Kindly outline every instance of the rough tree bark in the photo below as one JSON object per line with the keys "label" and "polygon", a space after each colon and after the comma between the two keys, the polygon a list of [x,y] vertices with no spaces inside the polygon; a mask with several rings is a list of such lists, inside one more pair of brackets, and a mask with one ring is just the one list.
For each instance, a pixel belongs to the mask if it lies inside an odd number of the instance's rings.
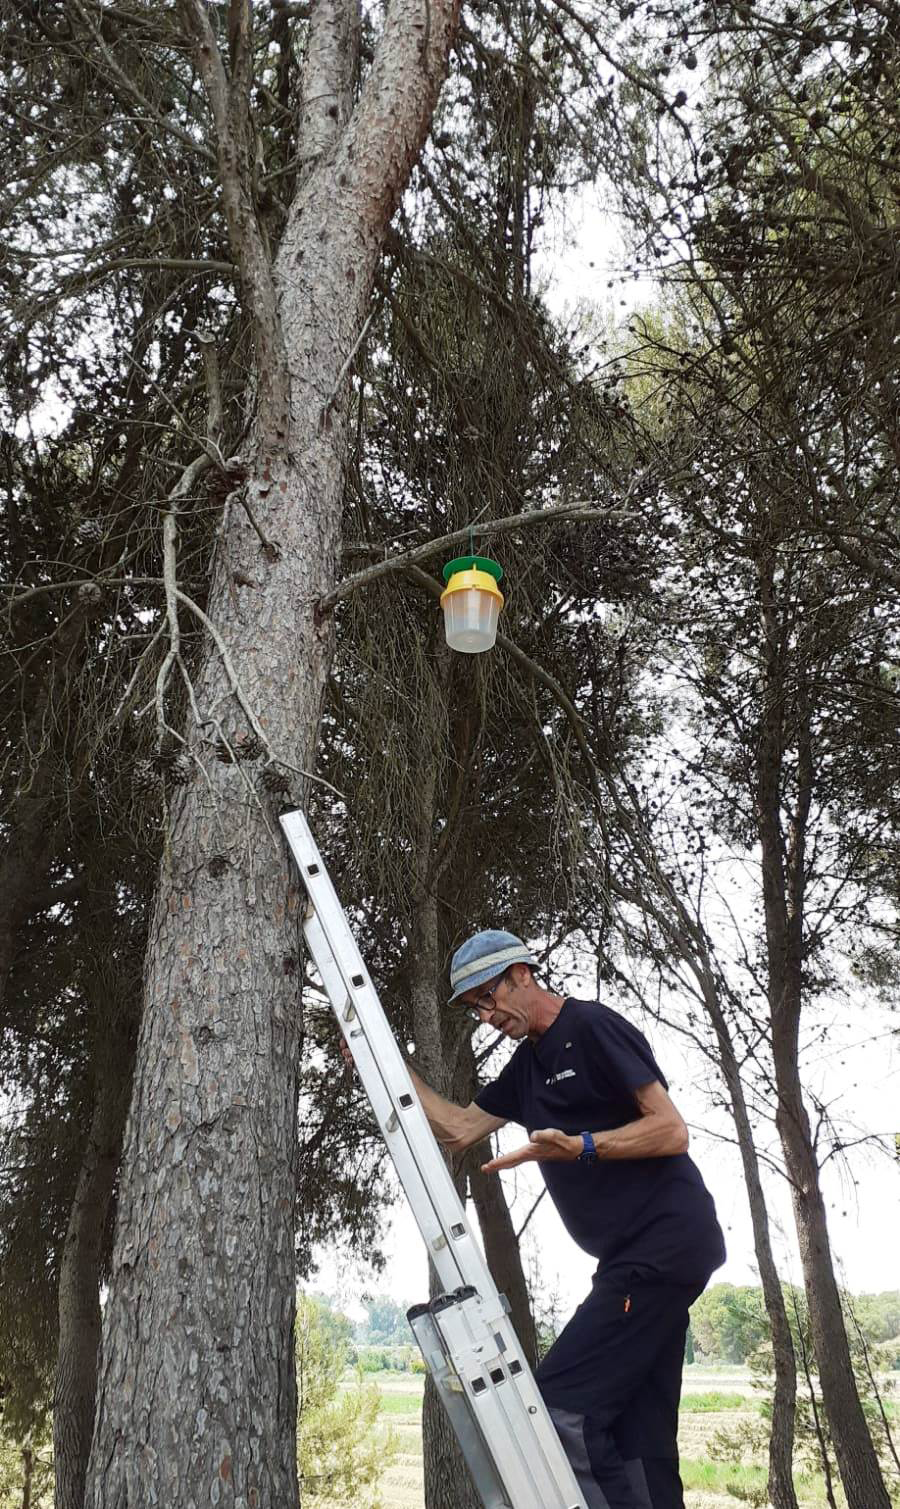
{"label": "rough tree bark", "polygon": [[[155,1502],[289,1508],[298,1502],[293,1354],[296,1076],[300,1015],[295,978],[297,904],[271,804],[241,764],[227,763],[227,743],[251,732],[267,754],[270,790],[280,770],[311,764],[333,637],[314,606],[335,579],[339,551],[348,379],[386,230],[431,120],[457,18],[457,0],[394,0],[357,105],[350,103],[358,4],[323,0],[314,7],[303,104],[321,123],[317,159],[298,190],[273,269],[254,208],[249,128],[252,7],[234,0],[229,10],[230,66],[222,60],[203,0],[184,0],[181,11],[214,117],[224,209],[254,333],[256,413],[246,455],[246,489],[224,519],[210,590],[206,647],[195,680],[191,748],[203,760],[213,739],[225,754],[174,801],[148,948],[143,1021],[127,1132],[87,1495],[93,1509],[124,1509]],[[170,530],[167,603],[173,636],[186,605],[174,579],[175,531]]]}
{"label": "rough tree bark", "polygon": [[796,682],[789,689],[799,709],[796,737],[796,792],[788,835],[782,829],[782,807],[786,749],[785,710],[788,700],[785,630],[780,617],[774,556],[764,552],[758,562],[765,685],[756,760],[757,818],[762,855],[762,875],[774,1068],[778,1099],[776,1120],[790,1186],[819,1379],[848,1509],[890,1509],[890,1502],[858,1394],[831,1253],[817,1159],[799,1074],[799,1032],[803,1001],[804,915],[807,876],[806,837],[815,781],[815,763],[810,708],[802,665],[791,668]]}

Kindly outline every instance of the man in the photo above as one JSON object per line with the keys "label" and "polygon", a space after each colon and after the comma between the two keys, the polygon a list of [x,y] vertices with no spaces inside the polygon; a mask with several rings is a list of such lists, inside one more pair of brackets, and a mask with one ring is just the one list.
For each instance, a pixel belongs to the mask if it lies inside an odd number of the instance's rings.
{"label": "man", "polygon": [[543,988],[534,977],[535,959],[515,935],[495,930],[477,933],[457,950],[451,962],[452,1003],[520,1045],[500,1074],[464,1109],[446,1100],[413,1075],[424,1109],[439,1142],[458,1154],[512,1120],[528,1129],[527,1144],[482,1166],[487,1173],[536,1160],[560,1216],[574,1242],[599,1260],[592,1288],[538,1368],[537,1379],[589,1509],[683,1509],[683,1492],[678,1469],[677,1419],[688,1309],[726,1256],[711,1197],[687,1152],[688,1134],[645,1037],[623,1017],[599,1003],[560,997]]}

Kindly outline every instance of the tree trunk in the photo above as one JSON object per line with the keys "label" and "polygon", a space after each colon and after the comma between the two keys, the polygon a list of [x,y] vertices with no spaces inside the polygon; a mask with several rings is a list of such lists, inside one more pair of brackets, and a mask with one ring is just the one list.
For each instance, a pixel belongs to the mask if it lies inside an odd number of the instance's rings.
{"label": "tree trunk", "polygon": [[793,1479],[793,1454],[796,1408],[796,1361],[786,1308],[770,1240],[768,1216],[756,1148],[741,1075],[708,941],[702,927],[692,916],[661,865],[641,815],[628,806],[609,773],[605,778],[643,883],[631,896],[614,879],[613,888],[627,900],[642,907],[654,920],[675,956],[681,958],[694,977],[716,1040],[719,1066],[727,1087],[746,1184],[759,1273],[771,1329],[775,1377],[769,1455],[768,1490],[774,1509],[798,1509]]}
{"label": "tree trunk", "polygon": [[[410,923],[409,971],[417,1062],[427,1081],[442,1094],[459,1103],[468,1103],[477,1089],[470,1033],[461,1019],[453,1020],[442,1008],[443,992],[441,908],[436,892],[436,873],[451,865],[454,851],[452,816],[443,829],[438,843],[437,805],[438,773],[444,763],[450,664],[445,644],[435,645],[420,709],[416,747],[416,804],[411,823],[413,848],[421,881],[414,891],[413,913]],[[530,1364],[537,1357],[534,1328],[518,1245],[499,1179],[481,1175],[477,1166],[491,1155],[486,1144],[470,1152],[453,1174],[461,1199],[465,1200],[467,1182],[471,1190],[483,1237],[486,1259],[495,1283],[510,1301],[512,1321]],[[423,1408],[423,1444],[426,1509],[479,1509],[480,1501],[451,1427],[432,1382],[427,1377]],[[431,1298],[438,1292],[435,1273],[430,1268]],[[456,768],[466,769],[466,761],[456,761]]]}
{"label": "tree trunk", "polygon": [[825,1411],[827,1415],[839,1471],[849,1509],[890,1509],[890,1501],[859,1397],[830,1249],[825,1208],[819,1183],[819,1172],[797,1076],[784,1064],[775,1063],[778,1092],[777,1124],[789,1177],[814,1349]]}
{"label": "tree trunk", "polygon": [[803,1330],[802,1318],[797,1313],[796,1298],[794,1298],[794,1309],[797,1320],[798,1343],[804,1376],[809,1395],[813,1426],[818,1444],[821,1465],[825,1482],[825,1493],[829,1509],[837,1509],[827,1433],[821,1419],[815,1389],[815,1384]]}
{"label": "tree trunk", "polygon": [[[426,1378],[422,1414],[425,1509],[482,1509],[481,1500],[476,1490],[448,1417],[429,1374]],[[429,1294],[432,1299],[442,1292],[433,1267],[429,1262]],[[465,1193],[463,1182],[461,1197]]]}
{"label": "tree trunk", "polygon": [[[96,1509],[133,1509],[136,1504],[238,1504],[250,1509],[289,1509],[298,1502],[293,1325],[297,1056],[301,1017],[294,967],[299,920],[297,888],[289,874],[269,791],[274,775],[311,764],[332,646],[331,625],[317,621],[314,604],[335,580],[339,554],[348,378],[386,230],[430,122],[456,19],[454,0],[392,5],[361,98],[345,124],[340,111],[350,91],[332,78],[325,97],[335,128],[328,151],[297,192],[273,276],[246,179],[239,88],[250,89],[245,7],[237,7],[230,74],[219,55],[204,4],[183,5],[216,121],[223,199],[256,340],[257,414],[248,454],[247,509],[233,505],[223,530],[211,585],[204,656],[196,680],[191,747],[207,771],[175,798],[151,928],[134,1097],[128,1124],[87,1500]],[[226,741],[253,732],[270,764],[267,784],[242,765],[209,758],[211,742],[228,759]],[[356,14],[356,6],[322,3],[312,21],[325,30]],[[169,590],[170,618],[185,602]]]}
{"label": "tree trunk", "polygon": [[[0,1004],[4,996],[24,923],[38,906],[50,907],[54,901],[49,872],[64,826],[59,820],[57,801],[65,779],[58,727],[68,724],[63,709],[68,683],[81,656],[86,626],[98,608],[89,598],[79,598],[59,627],[49,649],[49,662],[40,685],[29,689],[28,714],[23,733],[23,768],[19,771],[16,796],[4,815],[9,835],[0,858]],[[76,795],[70,788],[65,792],[69,803]]]}
{"label": "tree trunk", "polygon": [[[410,823],[412,845],[418,882],[413,886],[409,927],[409,976],[416,1058],[424,1077],[441,1095],[454,1098],[454,1069],[442,1027],[442,992],[439,905],[432,882],[432,861],[436,833],[438,772],[445,740],[447,651],[435,645],[425,683],[414,756],[416,761],[415,802]],[[448,1418],[432,1380],[426,1376],[422,1418],[425,1509],[480,1509],[480,1502]],[[466,1182],[465,1167],[453,1169],[450,1155],[444,1154],[461,1200],[465,1200]],[[442,1292],[436,1272],[429,1261],[429,1294],[432,1299]]]}
{"label": "tree trunk", "polygon": [[32,1448],[26,1446],[22,1451],[23,1481],[22,1504],[21,1509],[31,1509],[31,1501],[34,1453]]}
{"label": "tree trunk", "polygon": [[757,1262],[772,1338],[774,1373],[771,1432],[769,1444],[768,1491],[774,1509],[798,1509],[793,1477],[797,1379],[795,1354],[782,1290],[771,1246],[768,1217],[752,1130],[743,1097],[743,1087],[736,1099],[731,1079],[726,1072],[748,1196]]}
{"label": "tree trunk", "polygon": [[772,1424],[769,1446],[768,1492],[774,1509],[799,1509],[793,1478],[793,1455],[795,1432],[797,1375],[795,1354],[785,1302],[771,1246],[768,1215],[753,1134],[734,1046],[709,967],[705,962],[700,977],[705,1004],[716,1035],[721,1068],[728,1090],[747,1191],[759,1274],[771,1330],[775,1379],[772,1406]]}
{"label": "tree trunk", "polygon": [[522,1263],[520,1248],[501,1182],[496,1174],[486,1175],[481,1173],[479,1165],[492,1157],[490,1143],[486,1141],[472,1148],[469,1159],[469,1187],[479,1220],[487,1263],[495,1283],[509,1303],[511,1320],[525,1357],[533,1370],[537,1364],[537,1344],[535,1326]]}
{"label": "tree trunk", "polygon": [[55,1509],[83,1509],[86,1475],[93,1428],[101,1322],[100,1301],[100,1269],[103,1241],[120,1156],[130,1080],[130,1064],[123,1068],[128,1083],[114,1082],[108,1071],[98,1082],[92,1119],[62,1252],[59,1282],[59,1339],[53,1405]]}
{"label": "tree trunk", "polygon": [[[500,1176],[481,1174],[481,1165],[493,1156],[490,1141],[486,1140],[470,1149],[467,1158],[469,1191],[476,1209],[487,1263],[497,1288],[507,1299],[510,1309],[510,1318],[529,1366],[537,1366],[537,1336],[519,1243]],[[463,1038],[459,1053],[457,1072],[458,1097],[464,1104],[474,1097],[478,1086],[471,1035],[467,1033]]]}
{"label": "tree trunk", "polygon": [[889,1499],[858,1394],[831,1255],[818,1167],[799,1076],[799,1033],[803,999],[804,932],[806,888],[806,834],[815,780],[810,711],[803,664],[792,665],[792,697],[798,711],[791,741],[796,746],[796,791],[787,842],[782,829],[782,793],[785,782],[785,710],[789,702],[785,662],[785,632],[779,618],[774,558],[764,553],[758,561],[765,685],[756,756],[758,829],[760,840],[773,1061],[778,1098],[776,1120],[789,1180],[820,1384],[848,1509],[890,1509]]}

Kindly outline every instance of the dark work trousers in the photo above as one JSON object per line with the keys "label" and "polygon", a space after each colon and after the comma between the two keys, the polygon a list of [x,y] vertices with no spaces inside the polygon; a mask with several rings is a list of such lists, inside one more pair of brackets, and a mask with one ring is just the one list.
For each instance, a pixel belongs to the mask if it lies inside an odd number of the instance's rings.
{"label": "dark work trousers", "polygon": [[678,1467],[677,1425],[688,1308],[703,1290],[704,1283],[688,1286],[656,1282],[630,1268],[612,1268],[595,1274],[590,1296],[581,1304],[536,1371],[538,1384],[570,1461],[588,1509],[685,1509]]}

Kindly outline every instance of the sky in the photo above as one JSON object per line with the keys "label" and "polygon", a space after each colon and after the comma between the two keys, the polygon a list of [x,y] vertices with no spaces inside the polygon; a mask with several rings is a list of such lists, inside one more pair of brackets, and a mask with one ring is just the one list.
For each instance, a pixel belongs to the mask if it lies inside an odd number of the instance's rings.
{"label": "sky", "polygon": [[[827,1038],[811,1053],[805,1081],[827,1103],[848,1141],[873,1134],[884,1139],[878,1148],[862,1144],[850,1149],[847,1168],[833,1160],[822,1170],[831,1244],[839,1281],[856,1293],[900,1288],[900,1163],[893,1151],[893,1133],[900,1130],[900,1034],[895,1013],[855,1000],[833,1003],[816,1022],[828,1028]],[[670,1086],[670,1093],[691,1131],[691,1153],[713,1195],[729,1256],[712,1282],[758,1283],[747,1196],[730,1117],[710,1110],[707,1062],[672,1031],[636,1022],[645,1030]],[[654,301],[653,283],[623,275],[627,260],[616,220],[595,188],[572,200],[553,222],[537,272],[546,282],[546,301],[557,316],[565,316],[581,299],[601,305],[612,319],[625,321],[631,309]],[[347,1310],[359,1312],[359,1294],[368,1291],[388,1294],[406,1305],[428,1297],[425,1251],[414,1220],[401,1195],[393,1213],[384,1245],[388,1267],[380,1274],[330,1253],[321,1253],[321,1268],[311,1287],[336,1295]],[[557,1295],[563,1317],[586,1295],[596,1262],[572,1243],[546,1196],[529,1222],[522,1250],[544,1297]],[[771,1170],[764,1175],[776,1261],[783,1278],[802,1281],[789,1193],[784,1178]],[[538,1168],[531,1166],[502,1174],[518,1230],[544,1185]],[[562,983],[566,993],[589,999],[595,994],[590,975],[575,973]],[[506,1127],[500,1135],[501,1149],[516,1147],[524,1138],[519,1128]],[[773,1130],[769,1145],[777,1163],[777,1139]],[[477,1218],[469,1207],[470,1225],[477,1234]]]}

